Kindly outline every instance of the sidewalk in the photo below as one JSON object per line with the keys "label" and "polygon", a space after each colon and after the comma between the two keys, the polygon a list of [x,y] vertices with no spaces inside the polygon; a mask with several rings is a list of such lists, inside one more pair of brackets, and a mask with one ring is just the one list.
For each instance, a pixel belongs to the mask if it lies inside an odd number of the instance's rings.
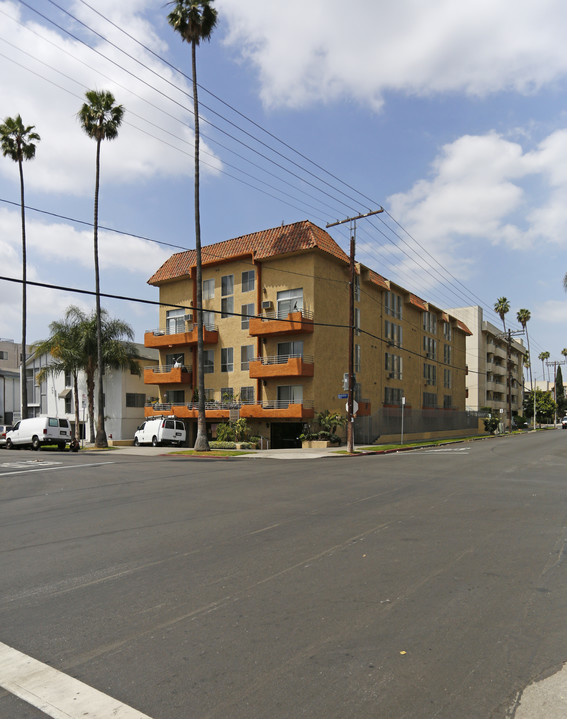
{"label": "sidewalk", "polygon": [[[346,454],[339,454],[336,446],[318,449],[283,449],[251,450],[246,454],[230,457],[230,459],[283,459],[287,460],[314,459],[332,457],[344,457]],[[148,446],[118,446],[101,449],[95,449],[92,445],[84,444],[88,452],[102,452],[117,453],[121,455],[153,457],[160,456],[176,456],[176,453],[191,448],[180,448],[165,446],[158,447]],[[195,454],[187,457],[192,459]],[[202,454],[207,457],[207,452]],[[344,446],[339,449],[345,450]]]}

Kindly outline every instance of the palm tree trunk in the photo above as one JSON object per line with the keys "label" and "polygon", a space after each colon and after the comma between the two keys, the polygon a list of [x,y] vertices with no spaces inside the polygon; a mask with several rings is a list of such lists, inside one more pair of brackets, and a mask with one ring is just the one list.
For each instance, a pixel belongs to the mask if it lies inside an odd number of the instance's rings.
{"label": "palm tree trunk", "polygon": [[195,139],[194,148],[194,201],[196,257],[196,288],[197,322],[198,337],[197,352],[198,378],[198,416],[197,435],[194,449],[198,451],[209,451],[206,427],[204,372],[203,356],[204,352],[203,325],[202,300],[202,269],[200,223],[200,185],[199,162],[199,125],[196,64],[196,42],[192,41],[192,71],[194,115],[194,135]]}
{"label": "palm tree trunk", "polygon": [[79,409],[78,386],[78,374],[76,370],[72,371],[73,383],[74,400],[75,422],[75,437],[79,442],[80,438],[80,413]]}
{"label": "palm tree trunk", "polygon": [[104,400],[103,377],[102,344],[101,314],[99,268],[98,253],[98,203],[100,171],[100,152],[101,140],[97,138],[96,163],[95,196],[94,201],[94,252],[95,274],[96,307],[97,353],[98,386],[97,411],[97,429],[95,441],[95,447],[108,447],[107,440],[104,424]]}
{"label": "palm tree trunk", "polygon": [[94,374],[95,370],[88,368],[86,373],[88,404],[89,426],[89,442],[94,445],[95,442],[95,434],[94,391]]}
{"label": "palm tree trunk", "polygon": [[26,240],[25,215],[25,197],[24,188],[23,165],[21,158],[18,163],[19,165],[21,204],[21,222],[22,244],[22,331],[21,364],[20,378],[21,386],[21,419],[26,419],[28,416],[28,400],[27,383],[26,360],[27,311],[27,263]]}

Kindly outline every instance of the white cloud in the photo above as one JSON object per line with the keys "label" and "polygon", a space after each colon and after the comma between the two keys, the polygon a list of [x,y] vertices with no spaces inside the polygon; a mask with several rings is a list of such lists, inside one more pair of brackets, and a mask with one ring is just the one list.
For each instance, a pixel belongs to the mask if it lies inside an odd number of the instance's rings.
{"label": "white cloud", "polygon": [[395,3],[378,3],[373,0],[351,0],[346,4],[338,0],[288,0],[284,3],[267,3],[263,0],[217,0],[220,15],[228,21],[227,43],[256,67],[260,78],[262,100],[269,106],[303,106],[348,97],[380,108],[385,93],[392,90],[417,95],[458,92],[481,96],[502,90],[529,92],[564,75],[567,69],[567,57],[564,51],[564,29],[567,23],[567,5],[559,0],[542,0],[537,3],[513,0],[481,0],[467,4],[446,0],[425,3],[418,0],[400,0]]}

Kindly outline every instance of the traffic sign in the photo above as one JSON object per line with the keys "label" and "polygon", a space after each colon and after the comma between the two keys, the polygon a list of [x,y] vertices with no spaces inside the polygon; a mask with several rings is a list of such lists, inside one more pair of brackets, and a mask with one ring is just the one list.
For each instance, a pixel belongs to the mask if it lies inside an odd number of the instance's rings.
{"label": "traffic sign", "polygon": [[[359,406],[357,401],[353,399],[353,406],[352,411],[353,415],[357,413]],[[348,413],[348,402],[345,407],[345,408]]]}
{"label": "traffic sign", "polygon": [[348,399],[348,393],[344,394],[340,394],[338,395],[338,399]]}

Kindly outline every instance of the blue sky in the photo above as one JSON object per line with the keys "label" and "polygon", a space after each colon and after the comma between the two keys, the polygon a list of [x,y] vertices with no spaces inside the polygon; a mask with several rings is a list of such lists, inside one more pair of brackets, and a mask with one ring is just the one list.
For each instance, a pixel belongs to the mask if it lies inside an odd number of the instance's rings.
{"label": "blue sky", "polygon": [[[498,296],[510,299],[509,323],[516,330],[516,310],[530,308],[532,356],[548,350],[555,361],[567,343],[567,297],[562,284],[567,267],[567,140],[565,35],[567,8],[560,0],[479,2],[468,7],[450,0],[384,2],[351,0],[345,17],[345,4],[336,0],[268,2],[261,0],[215,0],[220,20],[211,42],[198,49],[202,131],[202,244],[308,218],[320,226],[382,205],[389,213],[357,224],[357,259],[442,308],[481,303],[488,321],[501,324],[492,309]],[[28,211],[28,274],[33,281],[93,289],[92,229],[45,213],[91,222],[95,144],[83,134],[76,117],[87,89],[109,89],[126,110],[118,139],[103,145],[100,225],[156,240],[152,242],[123,234],[101,232],[101,291],[157,301],[159,293],[145,281],[174,250],[194,247],[191,102],[189,80],[173,68],[190,75],[190,50],[167,25],[165,3],[152,0],[26,0],[0,0],[1,118],[18,114],[41,135],[35,160],[25,164],[26,203],[45,212]],[[21,277],[17,165],[0,156],[0,252],[3,276]],[[90,298],[69,292],[29,288],[28,340],[46,338],[50,321],[61,318],[70,303],[90,310]],[[0,337],[20,337],[20,287],[0,280]],[[135,303],[106,301],[109,312],[130,322],[140,343],[144,330],[157,326],[157,309]],[[330,231],[342,247],[348,247],[348,225]]]}

